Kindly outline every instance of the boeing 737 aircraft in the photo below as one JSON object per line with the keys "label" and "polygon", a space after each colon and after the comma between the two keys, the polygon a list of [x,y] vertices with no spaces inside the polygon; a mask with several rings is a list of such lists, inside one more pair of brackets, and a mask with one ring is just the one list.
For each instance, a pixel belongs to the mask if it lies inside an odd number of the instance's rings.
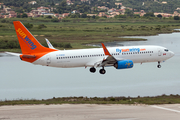
{"label": "boeing 737 aircraft", "polygon": [[20,21],[15,21],[13,22],[15,29],[16,33],[19,41],[22,53],[22,54],[6,52],[9,54],[19,56],[21,60],[35,64],[44,65],[42,66],[60,67],[64,68],[79,67],[90,67],[90,72],[94,73],[95,72],[97,67],[102,67],[99,72],[102,74],[106,74],[104,67],[109,66],[113,66],[117,69],[123,69],[132,68],[134,64],[135,63],[156,62],[158,63],[157,68],[161,68],[160,62],[164,61],[174,56],[174,53],[166,48],[159,46],[145,45],[147,46],[133,46],[115,47],[111,47],[107,49],[105,45],[102,42],[102,48],[87,49],[65,50],[58,50],[53,47],[50,42],[46,39],[47,45],[48,43],[49,48],[42,46]]}

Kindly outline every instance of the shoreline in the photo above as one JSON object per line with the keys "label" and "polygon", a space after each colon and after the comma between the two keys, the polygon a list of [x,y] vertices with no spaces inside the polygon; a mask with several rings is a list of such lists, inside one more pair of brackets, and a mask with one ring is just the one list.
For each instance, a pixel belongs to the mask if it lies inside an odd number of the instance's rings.
{"label": "shoreline", "polygon": [[[87,49],[94,48],[98,48],[98,46],[93,46],[96,44],[104,43],[117,42],[133,41],[147,41],[147,39],[139,38],[127,38],[130,37],[134,36],[136,37],[140,36],[138,37],[147,36],[155,36],[161,34],[170,34],[180,32],[179,30],[174,30],[171,32],[164,32],[155,34],[151,34],[147,35],[148,34],[142,35],[130,35],[120,36],[116,36],[118,37],[116,38],[120,40],[114,40],[115,41],[109,40],[107,40],[103,42],[103,41],[102,42],[100,41],[96,42],[96,41],[84,43],[81,43],[81,46],[76,48],[75,46],[75,48],[71,48],[70,50],[77,49]],[[11,52],[22,53],[20,52],[21,50],[22,49],[17,49],[18,48],[14,49],[0,49],[0,53],[3,53],[9,51],[7,52]],[[58,47],[56,48],[60,50],[63,49],[68,49],[69,51],[69,48],[58,48]],[[84,48],[82,48],[82,46],[87,46]]]}
{"label": "shoreline", "polygon": [[10,100],[0,100],[0,106],[11,105],[37,105],[42,104],[46,105],[59,104],[127,104],[131,105],[140,104],[152,105],[163,104],[180,104],[180,95],[176,94],[177,95],[171,95],[173,94],[167,95],[164,94],[160,96],[150,96],[142,97],[138,96],[136,97],[126,97],[122,96],[118,97],[86,97],[82,96],[78,97],[57,97],[59,98],[54,97],[50,99],[44,99],[40,100],[34,99],[30,99],[22,100],[24,99]]}

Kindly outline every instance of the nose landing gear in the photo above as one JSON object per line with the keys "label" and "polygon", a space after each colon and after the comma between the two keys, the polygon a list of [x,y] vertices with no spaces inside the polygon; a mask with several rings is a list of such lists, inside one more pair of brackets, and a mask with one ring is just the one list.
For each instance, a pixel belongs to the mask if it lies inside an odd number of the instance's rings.
{"label": "nose landing gear", "polygon": [[160,61],[158,61],[158,63],[157,67],[160,68],[161,68]]}

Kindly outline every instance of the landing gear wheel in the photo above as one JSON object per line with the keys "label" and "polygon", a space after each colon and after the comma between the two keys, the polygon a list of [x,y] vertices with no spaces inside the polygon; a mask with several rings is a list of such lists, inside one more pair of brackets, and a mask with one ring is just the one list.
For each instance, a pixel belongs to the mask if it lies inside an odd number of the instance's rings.
{"label": "landing gear wheel", "polygon": [[158,68],[161,68],[161,65],[157,65]]}
{"label": "landing gear wheel", "polygon": [[157,67],[160,68],[161,68],[160,61],[158,61],[158,63]]}
{"label": "landing gear wheel", "polygon": [[99,73],[100,71],[100,74],[105,74],[106,72],[106,70],[104,69],[100,69]]}
{"label": "landing gear wheel", "polygon": [[93,66],[91,69],[90,67],[90,72],[95,73],[96,71],[96,70]]}

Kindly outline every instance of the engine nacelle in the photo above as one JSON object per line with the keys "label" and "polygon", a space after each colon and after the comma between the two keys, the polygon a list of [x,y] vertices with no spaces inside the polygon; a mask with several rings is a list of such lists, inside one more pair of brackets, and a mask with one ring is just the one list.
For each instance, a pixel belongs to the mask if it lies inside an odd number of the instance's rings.
{"label": "engine nacelle", "polygon": [[117,69],[123,69],[132,68],[133,66],[133,61],[131,60],[122,60],[120,61],[116,61],[118,62],[114,64],[114,67]]}

